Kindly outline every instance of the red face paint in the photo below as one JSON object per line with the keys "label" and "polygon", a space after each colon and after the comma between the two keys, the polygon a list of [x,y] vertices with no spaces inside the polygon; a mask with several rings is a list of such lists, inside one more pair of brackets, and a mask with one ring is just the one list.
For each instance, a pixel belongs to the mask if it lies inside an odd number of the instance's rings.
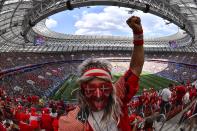
{"label": "red face paint", "polygon": [[110,82],[105,82],[103,83],[83,83],[81,86],[84,93],[85,97],[87,101],[90,106],[90,108],[94,111],[99,111],[105,108],[108,103],[110,94],[112,93],[113,89],[112,83]]}

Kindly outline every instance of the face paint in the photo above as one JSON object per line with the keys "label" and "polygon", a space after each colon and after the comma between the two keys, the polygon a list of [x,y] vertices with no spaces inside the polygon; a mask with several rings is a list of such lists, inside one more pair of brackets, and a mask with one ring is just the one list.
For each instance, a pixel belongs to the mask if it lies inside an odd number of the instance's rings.
{"label": "face paint", "polygon": [[81,85],[86,99],[88,103],[89,104],[91,109],[94,111],[99,111],[105,108],[108,103],[110,94],[112,93],[113,89],[112,83],[110,82],[106,82],[102,83],[84,83]]}

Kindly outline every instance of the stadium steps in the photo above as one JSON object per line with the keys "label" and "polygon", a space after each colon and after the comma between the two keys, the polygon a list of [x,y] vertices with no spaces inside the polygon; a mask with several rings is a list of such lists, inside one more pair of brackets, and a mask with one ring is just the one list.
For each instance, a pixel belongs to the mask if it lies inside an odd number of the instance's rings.
{"label": "stadium steps", "polygon": [[[192,101],[188,106],[175,116],[169,120],[165,122],[165,123],[161,131],[180,131],[180,127],[182,127],[177,125],[177,124],[179,121],[184,112],[188,110],[194,103],[197,99],[196,99]],[[160,124],[156,123],[155,124],[156,131],[159,131],[160,128],[162,126]],[[188,129],[187,129],[184,131],[188,131]]]}

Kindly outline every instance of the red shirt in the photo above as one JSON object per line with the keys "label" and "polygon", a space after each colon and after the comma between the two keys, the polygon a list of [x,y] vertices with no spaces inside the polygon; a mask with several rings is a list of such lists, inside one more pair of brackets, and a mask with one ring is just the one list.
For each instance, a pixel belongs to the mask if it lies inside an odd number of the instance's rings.
{"label": "red shirt", "polygon": [[194,97],[196,97],[196,89],[194,88],[192,88],[189,93],[190,93],[190,99]]}
{"label": "red shirt", "polygon": [[56,118],[54,119],[52,124],[53,128],[54,131],[58,131],[58,118]]}
{"label": "red shirt", "polygon": [[20,121],[19,125],[20,131],[33,131],[33,128],[29,125],[28,124],[21,121]]}
{"label": "red shirt", "polygon": [[29,118],[30,116],[24,112],[21,112],[20,115],[20,121],[26,122],[25,121],[29,120]]}
{"label": "red shirt", "polygon": [[[139,85],[138,84],[139,79],[135,74],[134,75],[130,69],[129,71],[127,71],[123,77],[119,78],[119,80],[115,83],[114,87],[116,88],[116,94],[122,104],[121,105],[122,115],[120,116],[120,120],[118,124],[118,129],[120,129],[122,131],[131,131],[131,130],[128,113],[128,108],[127,104],[130,102],[131,98],[135,95],[138,90]],[[65,131],[69,130],[74,131],[83,130],[84,128],[84,131],[93,131],[91,127],[87,121],[87,123],[83,123],[80,121],[76,119],[78,113],[80,109],[78,106],[76,109],[70,112],[65,116],[60,117],[59,122],[59,131]]]}
{"label": "red shirt", "polygon": [[39,115],[36,113],[31,113],[29,120],[30,118],[30,124],[34,129],[38,129],[40,126],[39,119]]}
{"label": "red shirt", "polygon": [[48,114],[43,114],[41,118],[41,128],[44,129],[46,130],[44,131],[53,131],[52,123],[53,121],[52,117]]}
{"label": "red shirt", "polygon": [[186,88],[185,87],[181,85],[182,86],[177,86],[176,89],[177,100],[180,100],[181,101],[186,92]]}
{"label": "red shirt", "polygon": [[0,131],[6,131],[6,129],[0,122]]}

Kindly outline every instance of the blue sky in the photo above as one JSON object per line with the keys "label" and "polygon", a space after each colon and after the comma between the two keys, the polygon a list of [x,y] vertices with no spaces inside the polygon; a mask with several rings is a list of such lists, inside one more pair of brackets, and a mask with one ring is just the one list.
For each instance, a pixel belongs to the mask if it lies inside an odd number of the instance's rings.
{"label": "blue sky", "polygon": [[87,35],[106,35],[127,36],[131,36],[132,34],[131,30],[127,25],[125,22],[131,15],[135,15],[140,17],[142,21],[142,24],[144,29],[144,33],[145,37],[158,37],[170,35],[175,33],[178,31],[178,27],[176,25],[172,24],[165,24],[165,21],[161,18],[154,15],[148,13],[144,13],[140,11],[136,11],[132,14],[128,14],[129,9],[110,6],[90,6],[92,7],[88,7],[78,8],[71,11],[65,11],[61,12],[49,17],[46,22],[47,27],[54,31],[66,34]]}

